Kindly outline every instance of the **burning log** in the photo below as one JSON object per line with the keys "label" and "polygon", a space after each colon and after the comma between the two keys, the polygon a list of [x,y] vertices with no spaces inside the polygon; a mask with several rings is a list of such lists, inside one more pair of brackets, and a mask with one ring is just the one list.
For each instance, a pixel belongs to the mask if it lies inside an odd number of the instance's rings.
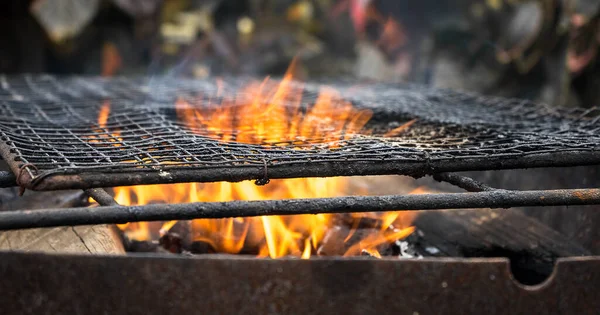
{"label": "burning log", "polygon": [[334,220],[335,224],[329,227],[323,238],[317,251],[317,255],[324,256],[352,256],[356,255],[367,256],[381,258],[381,253],[397,255],[394,250],[396,240],[402,239],[412,232],[413,228],[398,229],[391,224],[397,221],[398,216],[388,212],[392,219],[391,223],[387,219],[385,214],[379,217],[359,216],[354,216],[347,214],[340,214],[336,215]]}
{"label": "burning log", "polygon": [[161,237],[159,241],[159,244],[166,250],[171,253],[177,254],[178,253],[182,253],[183,251],[183,239],[178,234],[174,233],[167,233]]}
{"label": "burning log", "polygon": [[337,225],[328,229],[322,241],[321,246],[317,249],[317,254],[321,256],[342,256],[346,251],[346,247],[345,240],[347,236],[350,232],[350,229],[345,226]]}
{"label": "burning log", "polygon": [[192,230],[190,221],[172,221],[162,226],[166,229],[160,231],[161,235],[159,242],[160,246],[166,250],[172,253],[181,253],[185,250],[189,251],[191,247],[192,243]]}

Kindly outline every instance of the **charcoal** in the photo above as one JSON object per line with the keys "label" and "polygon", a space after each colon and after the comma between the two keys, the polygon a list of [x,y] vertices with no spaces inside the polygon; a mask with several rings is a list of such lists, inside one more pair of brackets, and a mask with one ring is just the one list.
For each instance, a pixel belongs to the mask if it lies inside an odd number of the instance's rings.
{"label": "charcoal", "polygon": [[163,248],[169,252],[174,253],[182,253],[183,249],[183,243],[182,239],[179,234],[170,232],[167,233],[160,237],[159,241],[159,245]]}
{"label": "charcoal", "polygon": [[194,254],[203,254],[216,253],[215,249],[212,246],[212,245],[207,242],[203,241],[193,241],[189,247],[189,251]]}
{"label": "charcoal", "polygon": [[125,243],[125,247],[127,252],[138,253],[169,253],[164,248],[160,246],[158,242],[146,241],[147,240],[142,241],[134,240],[127,240]]}
{"label": "charcoal", "polygon": [[191,221],[177,221],[177,223],[166,233],[169,234],[175,235],[178,239],[182,249],[189,249],[192,243],[192,237],[193,239]]}
{"label": "charcoal", "polygon": [[377,229],[381,227],[382,221],[378,218],[364,216],[360,218],[355,217],[350,214],[346,213],[347,214],[337,214],[334,218],[334,223],[344,225],[349,228],[356,228],[360,229],[364,228],[366,229],[370,228],[373,229]]}
{"label": "charcoal", "polygon": [[345,253],[346,249],[346,245],[344,241],[350,231],[349,227],[336,225],[328,229],[317,251],[317,255],[324,256],[341,256]]}

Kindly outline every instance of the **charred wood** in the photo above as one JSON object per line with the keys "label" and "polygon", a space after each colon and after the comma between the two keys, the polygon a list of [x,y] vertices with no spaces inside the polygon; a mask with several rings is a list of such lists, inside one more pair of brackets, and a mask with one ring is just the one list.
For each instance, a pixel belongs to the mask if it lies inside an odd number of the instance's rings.
{"label": "charred wood", "polygon": [[344,240],[350,232],[349,228],[345,226],[334,226],[327,231],[324,237],[320,246],[317,251],[317,254],[321,256],[342,256],[346,252],[347,246]]}
{"label": "charred wood", "polygon": [[[498,188],[519,190],[540,189],[557,189],[565,187],[582,188],[600,186],[600,166],[581,166],[569,168],[553,168],[475,172],[466,172],[465,175]],[[523,207],[521,211],[527,215],[538,220],[589,250],[594,254],[600,254],[600,229],[596,228],[600,223],[600,212],[596,210],[595,206],[590,207],[568,206],[545,207],[541,212],[539,208]]]}
{"label": "charred wood", "polygon": [[419,253],[425,256],[452,257],[506,257],[510,259],[514,271],[520,272],[533,282],[539,279],[543,279],[552,272],[554,261],[559,257],[582,256],[591,255],[588,250],[540,222],[515,211],[487,210],[474,211],[465,210],[426,212],[419,214],[414,223],[418,230],[408,238],[408,242],[413,244]]}

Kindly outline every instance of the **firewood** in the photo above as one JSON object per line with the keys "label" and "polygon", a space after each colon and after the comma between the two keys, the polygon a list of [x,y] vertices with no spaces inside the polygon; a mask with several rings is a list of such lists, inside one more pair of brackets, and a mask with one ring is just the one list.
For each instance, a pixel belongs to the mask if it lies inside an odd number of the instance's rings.
{"label": "firewood", "polygon": [[344,254],[346,250],[346,245],[344,241],[350,231],[348,227],[341,225],[336,225],[327,230],[326,234],[323,238],[322,242],[317,251],[317,254],[321,256],[340,256]]}
{"label": "firewood", "polygon": [[213,247],[207,242],[203,241],[193,241],[189,249],[190,252],[194,254],[204,254],[215,253],[215,251]]}
{"label": "firewood", "polygon": [[130,240],[126,239],[124,243],[125,248],[127,252],[142,253],[160,253],[167,252],[156,242],[149,241],[143,240],[142,241],[136,240]]}
{"label": "firewood", "polygon": [[414,222],[417,231],[407,238],[408,242],[415,246],[418,253],[424,256],[453,257],[504,257],[510,259],[513,272],[523,283],[538,283],[552,273],[554,262],[558,257],[581,256],[590,255],[590,251],[542,223],[519,212],[514,209],[504,210],[477,209],[473,210],[432,211],[420,213]]}
{"label": "firewood", "polygon": [[[45,228],[8,231],[0,232],[0,250],[25,251],[74,253],[109,254],[121,254],[125,253],[119,229],[114,225],[95,225],[89,226]],[[82,191],[62,191],[58,192],[27,192],[24,197],[12,199],[1,204],[0,210],[14,210],[25,209],[32,210],[44,208],[54,208],[84,206],[85,199]],[[80,211],[87,211],[83,207]]]}
{"label": "firewood", "polygon": [[5,250],[45,252],[78,253],[107,254],[124,254],[123,246],[115,226],[107,225],[94,225],[92,226],[64,227],[8,231],[0,233],[0,250]]}
{"label": "firewood", "polygon": [[526,252],[534,256],[543,257],[553,257],[579,256],[590,255],[589,251],[546,225],[535,219],[528,217],[517,211],[506,210],[477,209],[479,210],[461,210],[433,211],[420,213],[413,223],[418,230],[411,236],[413,241],[416,237],[424,248],[428,246],[436,249],[434,254],[426,250],[423,254],[430,256],[452,256],[457,257],[482,255],[486,256],[493,255],[495,250],[501,250],[507,252]]}

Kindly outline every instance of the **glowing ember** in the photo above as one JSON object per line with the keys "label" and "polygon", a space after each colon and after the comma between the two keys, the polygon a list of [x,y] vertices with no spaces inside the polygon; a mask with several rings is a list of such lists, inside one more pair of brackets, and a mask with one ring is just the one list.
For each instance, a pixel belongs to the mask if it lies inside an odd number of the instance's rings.
{"label": "glowing ember", "polygon": [[[364,126],[371,117],[371,112],[355,109],[349,102],[343,101],[335,91],[324,88],[311,108],[301,108],[302,89],[297,82],[293,82],[289,70],[281,83],[275,87],[266,80],[261,83],[250,85],[244,89],[243,98],[191,103],[180,99],[176,105],[179,118],[192,132],[218,140],[267,145],[278,145],[282,143],[325,143],[335,147],[337,141],[365,133]],[[324,253],[326,234],[339,223],[339,216],[331,214],[270,216],[251,218],[211,219],[200,219],[191,221],[192,240],[206,243],[216,252],[228,253],[253,252],[259,256],[275,258],[291,255],[307,259],[319,252]],[[189,183],[184,184],[119,187],[114,189],[116,201],[123,205],[158,203],[180,203],[205,201],[260,200],[333,197],[347,195],[350,186],[348,178],[302,178],[298,179],[273,180],[267,186],[258,186],[249,181],[237,183],[222,182],[205,184]],[[414,229],[406,226],[407,217],[401,217],[399,212],[352,214],[347,216],[352,222],[346,230],[340,232],[337,241],[341,244],[333,255],[361,255],[365,250],[373,257],[380,256],[377,248],[408,236]],[[171,221],[160,225],[144,222],[119,225],[131,239],[140,240],[153,239],[168,232],[177,222]],[[366,234],[356,232],[363,219],[377,220],[378,224]],[[97,124],[104,129],[108,120],[110,106],[102,106]],[[398,135],[410,126],[411,122],[391,131],[391,135]]]}

